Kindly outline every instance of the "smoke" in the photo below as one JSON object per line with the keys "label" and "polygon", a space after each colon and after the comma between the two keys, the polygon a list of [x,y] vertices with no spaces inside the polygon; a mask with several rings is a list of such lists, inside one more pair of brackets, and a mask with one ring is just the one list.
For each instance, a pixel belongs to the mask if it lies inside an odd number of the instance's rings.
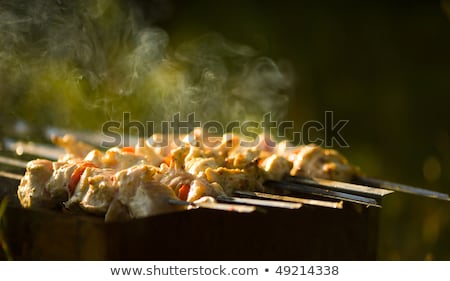
{"label": "smoke", "polygon": [[286,112],[290,82],[289,75],[271,59],[261,56],[252,48],[228,41],[219,34],[208,34],[177,46],[171,46],[168,34],[163,30],[144,21],[140,10],[126,2],[98,0],[92,1],[15,1],[9,0],[0,2],[0,70],[1,120],[21,119],[40,126],[48,125],[92,129],[99,129],[106,120],[121,120],[123,112],[131,112],[132,118],[143,122],[168,120],[179,111],[181,116],[194,112],[198,121],[216,120],[222,122],[234,120],[252,120],[259,121],[264,113],[271,112],[274,118],[282,118]]}

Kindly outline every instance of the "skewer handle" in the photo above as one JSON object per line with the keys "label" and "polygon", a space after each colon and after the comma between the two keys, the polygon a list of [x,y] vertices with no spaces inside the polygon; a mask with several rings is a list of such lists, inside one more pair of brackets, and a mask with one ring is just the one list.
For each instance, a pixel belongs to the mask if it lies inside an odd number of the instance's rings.
{"label": "skewer handle", "polygon": [[436,199],[447,201],[449,201],[449,195],[442,193],[421,188],[406,185],[387,181],[378,179],[371,178],[367,177],[360,176],[356,178],[356,181],[366,185],[382,188],[395,191],[407,193]]}

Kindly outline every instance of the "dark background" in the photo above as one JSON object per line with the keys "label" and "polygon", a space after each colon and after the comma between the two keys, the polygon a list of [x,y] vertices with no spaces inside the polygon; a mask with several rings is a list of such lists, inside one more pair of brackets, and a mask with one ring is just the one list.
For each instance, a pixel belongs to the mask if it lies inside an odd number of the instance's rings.
{"label": "dark background", "polygon": [[[362,171],[371,176],[449,193],[450,189],[450,139],[449,135],[450,69],[450,24],[448,14],[449,2],[431,1],[266,1],[180,1],[173,2],[157,23],[167,31],[175,44],[209,31],[219,32],[229,39],[249,45],[275,60],[290,62],[295,73],[295,89],[289,104],[287,120],[291,120],[300,125],[309,120],[324,120],[324,111],[333,110],[335,118],[351,120],[342,132],[350,147],[338,149],[353,163],[361,167]],[[380,223],[379,260],[425,260],[429,259],[450,260],[450,203],[402,194],[394,194],[385,199]]]}
{"label": "dark background", "polygon": [[[450,68],[450,1],[291,1],[223,0],[217,1],[195,0],[152,1],[134,0],[117,6],[135,8],[141,15],[140,24],[157,26],[168,32],[172,48],[209,32],[217,32],[229,40],[253,47],[260,55],[269,57],[281,65],[291,65],[293,82],[284,120],[293,120],[298,127],[310,120],[324,121],[324,111],[333,111],[335,120],[350,120],[342,132],[349,148],[335,147],[366,174],[374,177],[450,193],[450,138],[449,134]],[[90,104],[91,100],[107,102],[107,106],[115,105],[107,85],[114,84],[114,78],[92,91],[87,82],[77,80],[79,69],[105,71],[98,60],[83,60],[83,56],[96,48],[82,50],[71,46],[71,40],[77,47],[80,40],[74,34],[86,35],[82,31],[86,26],[75,21],[67,32],[62,28],[69,25],[66,18],[73,19],[69,7],[62,11],[65,17],[52,17],[51,7],[60,12],[59,3],[65,1],[46,1],[57,5],[44,6],[45,1],[6,1],[0,1],[2,22],[0,54],[0,110],[1,134],[10,134],[15,120],[21,120],[34,125],[37,132],[45,125],[71,126],[94,129],[108,116],[98,110],[103,104]],[[396,193],[384,199],[380,222],[379,245],[379,260],[450,260],[450,203],[436,200]],[[127,25],[126,17],[119,25],[107,16],[97,23],[102,43],[93,47],[123,46],[131,48],[129,44],[119,45],[115,30]],[[34,12],[37,16],[48,14],[57,28],[49,29],[45,26],[49,21],[43,15],[40,21],[30,22],[26,16],[23,24],[5,17],[2,9],[14,10],[24,14]],[[147,105],[140,100],[119,97],[115,104],[118,112],[128,107],[118,104],[124,101],[131,103],[134,116],[139,116],[139,108],[144,110]],[[48,42],[41,38],[52,38],[55,49],[46,60]],[[103,2],[81,1],[81,7]],[[111,14],[121,14],[116,7]],[[111,75],[120,78],[121,72]],[[108,53],[113,57],[117,50]],[[66,1],[69,6],[76,1]]]}

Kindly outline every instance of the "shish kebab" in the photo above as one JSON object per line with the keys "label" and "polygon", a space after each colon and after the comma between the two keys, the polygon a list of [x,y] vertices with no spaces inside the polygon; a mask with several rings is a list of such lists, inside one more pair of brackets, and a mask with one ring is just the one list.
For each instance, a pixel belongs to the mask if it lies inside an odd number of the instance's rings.
{"label": "shish kebab", "polygon": [[[63,204],[68,210],[85,212],[105,216],[106,221],[124,220],[187,209],[194,206],[206,206],[217,199],[231,202],[230,197],[237,193],[258,194],[262,197],[266,188],[263,184],[268,181],[278,182],[290,176],[295,177],[299,176],[317,179],[331,180],[335,183],[351,181],[359,171],[348,164],[347,160],[335,150],[321,148],[314,145],[291,147],[282,142],[273,147],[268,147],[263,141],[254,147],[241,147],[239,137],[231,134],[224,135],[217,146],[209,147],[202,143],[202,131],[197,129],[186,137],[182,146],[171,145],[164,147],[155,146],[149,141],[139,143],[134,147],[110,148],[104,153],[76,140],[73,136],[54,137],[54,143],[65,148],[67,152],[57,161],[38,159],[29,162],[18,189],[18,197],[23,207],[30,208],[50,208]],[[189,202],[184,204],[179,201]]]}

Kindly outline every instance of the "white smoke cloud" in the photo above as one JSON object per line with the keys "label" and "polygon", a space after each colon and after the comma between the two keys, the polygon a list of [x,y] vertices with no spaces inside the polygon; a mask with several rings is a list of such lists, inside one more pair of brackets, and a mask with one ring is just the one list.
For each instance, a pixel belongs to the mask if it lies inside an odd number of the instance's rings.
{"label": "white smoke cloud", "polygon": [[134,118],[143,122],[147,120],[159,121],[169,119],[177,111],[183,115],[194,111],[199,121],[214,120],[225,122],[232,120],[259,120],[264,113],[269,112],[281,119],[286,112],[288,98],[287,91],[291,83],[288,73],[284,73],[272,59],[260,56],[250,47],[230,42],[218,34],[209,34],[178,46],[171,46],[168,33],[158,27],[144,24],[138,10],[124,2],[116,1],[17,1],[7,0],[0,3],[0,69],[1,79],[0,94],[6,97],[2,112],[8,108],[14,117],[47,125],[73,126],[99,129],[101,123],[110,119],[120,120],[123,112],[131,112]]}

